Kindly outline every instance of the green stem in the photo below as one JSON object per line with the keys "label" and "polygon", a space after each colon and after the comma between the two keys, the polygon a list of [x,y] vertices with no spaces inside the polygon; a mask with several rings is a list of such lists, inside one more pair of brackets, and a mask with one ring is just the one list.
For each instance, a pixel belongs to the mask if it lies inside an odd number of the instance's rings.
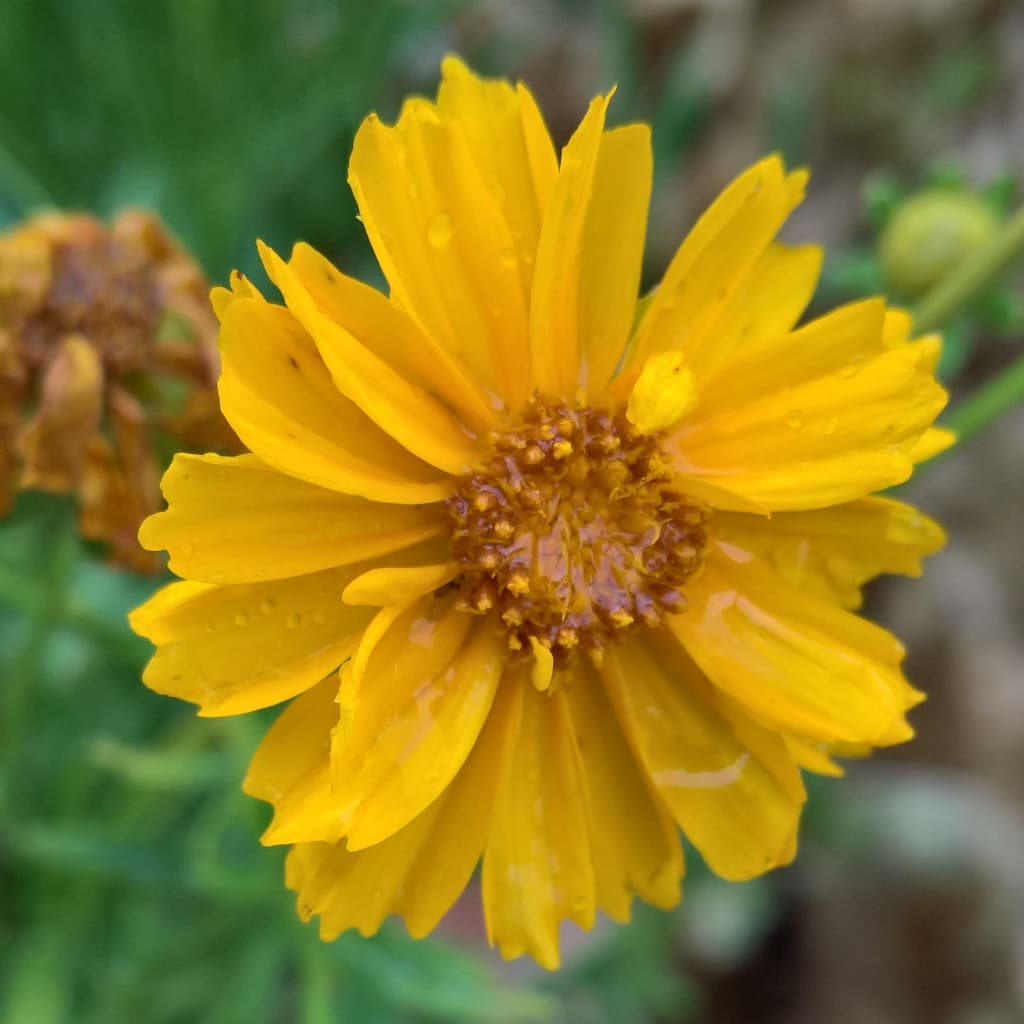
{"label": "green stem", "polygon": [[922,334],[943,327],[998,279],[1010,264],[1024,252],[1024,206],[1003,226],[994,239],[966,260],[964,264],[940,281],[922,300],[914,313],[915,333]]}
{"label": "green stem", "polygon": [[[1024,206],[1005,223],[995,238],[939,283],[924,297],[914,313],[914,328],[917,335],[941,328],[966,309],[980,295],[997,281],[1000,276],[1024,251]],[[1024,356],[960,402],[943,420],[942,424],[957,433],[960,443],[972,437],[1024,399]]]}
{"label": "green stem", "polygon": [[986,426],[1024,400],[1024,356],[1021,356],[1006,369],[958,404],[943,421],[942,425],[956,432],[961,443],[983,430]]}

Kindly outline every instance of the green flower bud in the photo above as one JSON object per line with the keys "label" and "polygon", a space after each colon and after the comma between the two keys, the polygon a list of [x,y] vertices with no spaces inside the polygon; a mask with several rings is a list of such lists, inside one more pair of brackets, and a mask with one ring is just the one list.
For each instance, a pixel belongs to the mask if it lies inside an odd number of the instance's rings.
{"label": "green flower bud", "polygon": [[964,259],[991,239],[998,228],[997,218],[988,204],[970,192],[936,188],[916,193],[899,207],[887,224],[879,242],[879,257],[886,281],[893,290],[908,297],[919,297],[962,263]]}

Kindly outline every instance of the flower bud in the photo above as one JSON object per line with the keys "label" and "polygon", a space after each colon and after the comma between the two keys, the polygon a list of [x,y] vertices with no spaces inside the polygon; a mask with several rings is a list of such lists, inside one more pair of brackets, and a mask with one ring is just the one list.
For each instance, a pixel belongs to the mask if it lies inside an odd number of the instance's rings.
{"label": "flower bud", "polygon": [[991,239],[998,228],[997,218],[987,203],[971,193],[944,188],[932,188],[913,195],[897,209],[886,226],[879,243],[880,262],[888,285],[897,293],[912,298],[921,296],[959,266],[971,254]]}

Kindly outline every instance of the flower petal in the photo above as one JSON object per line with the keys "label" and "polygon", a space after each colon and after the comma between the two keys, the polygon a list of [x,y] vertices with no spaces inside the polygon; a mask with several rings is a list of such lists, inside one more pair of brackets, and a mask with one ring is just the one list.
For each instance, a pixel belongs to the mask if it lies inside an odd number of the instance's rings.
{"label": "flower petal", "polygon": [[[454,608],[453,595],[426,599],[398,618],[371,653],[357,691],[348,699],[353,710],[343,715],[332,740],[332,772],[336,797],[342,804],[359,801],[347,833],[349,850],[358,850],[384,840],[408,823],[441,793],[461,767],[478,736],[492,704],[504,664],[505,638],[489,619],[478,619]],[[353,685],[347,678],[342,687]]]}
{"label": "flower petal", "polygon": [[[714,343],[686,346],[685,357],[676,336],[666,333],[647,340],[646,347],[656,358],[659,353],[673,352],[688,360],[700,388],[706,392],[710,381],[715,379],[741,354],[777,338],[792,329],[801,317],[814,293],[823,257],[820,247],[811,245],[795,247],[772,242],[757,260],[744,283],[723,308],[714,325]],[[621,400],[627,395],[644,363],[637,356],[637,337],[630,344],[625,368],[612,385],[612,393]],[[647,297],[637,313],[637,323],[642,322],[648,307],[657,293],[657,289]]]}
{"label": "flower petal", "polygon": [[789,587],[765,565],[744,552],[718,542],[709,549],[701,575],[689,584],[689,610],[669,619],[670,628],[709,679],[767,725],[807,739],[827,742],[839,740],[877,744],[900,741],[912,735],[903,713],[918,697],[897,669],[904,649],[887,631],[823,601]]}
{"label": "flower petal", "polygon": [[[704,341],[748,282],[774,237],[793,207],[801,200],[806,175],[802,172],[786,175],[781,160],[774,155],[753,166],[728,187],[698,221],[674,257],[637,330],[631,350],[635,365],[641,366],[653,352],[671,347],[680,349],[692,365],[699,365]],[[803,294],[803,276],[796,291]],[[782,308],[789,312],[788,302]]]}
{"label": "flower petal", "polygon": [[144,672],[143,681],[155,691],[199,704],[201,715],[216,716],[238,714],[274,704],[299,694],[324,678],[349,657],[373,614],[372,610],[345,605],[340,594],[359,569],[347,567],[279,581],[218,587],[202,583],[180,582],[167,586],[129,616],[132,628],[158,647]]}
{"label": "flower petal", "polygon": [[[505,80],[486,80],[477,76],[458,58],[448,55],[441,64],[442,79],[437,98],[437,109],[440,116],[458,125],[463,133],[469,150],[485,182],[491,183],[491,192],[498,197],[509,227],[515,237],[518,256],[528,268],[533,265],[543,216],[557,169],[557,157],[541,115],[524,87],[514,88]],[[530,134],[528,138],[526,122],[528,117]]]}
{"label": "flower petal", "polygon": [[377,503],[318,487],[274,470],[252,455],[232,456],[177,454],[160,484],[169,509],[147,518],[139,532],[140,544],[149,551],[169,550],[171,570],[183,578],[212,583],[251,583],[292,577],[387,554],[440,534],[445,519],[441,505],[401,505]]}
{"label": "flower petal", "polygon": [[812,509],[851,500],[906,480],[913,468],[909,450],[945,404],[946,393],[920,365],[916,346],[905,346],[871,358],[852,378],[836,373],[790,386],[746,402],[736,395],[725,408],[701,419],[702,404],[670,437],[666,446],[679,473],[705,478],[773,511]]}
{"label": "flower petal", "polygon": [[290,311],[313,339],[338,391],[353,402],[382,430],[423,461],[457,475],[479,458],[478,447],[455,417],[441,402],[426,391],[406,380],[340,325],[323,313],[291,269],[276,253],[261,243],[260,253],[268,274],[283,295]]}
{"label": "flower petal", "polygon": [[633,892],[649,903],[667,910],[679,901],[683,861],[676,825],[640,768],[601,683],[591,669],[576,669],[566,689],[581,760],[590,824],[590,838],[598,905],[617,921],[628,921]]}
{"label": "flower petal", "polygon": [[528,282],[513,235],[499,204],[474,161],[462,126],[441,117],[433,105],[421,100],[407,102],[395,127],[384,126],[374,114],[365,120],[356,135],[348,175],[366,230],[397,305],[409,312],[438,344],[473,371],[496,400],[516,410],[528,398],[527,297]]}
{"label": "flower petal", "polygon": [[952,447],[958,440],[957,435],[952,431],[942,427],[932,427],[925,431],[909,452],[910,457],[915,464],[927,461]]}
{"label": "flower petal", "polygon": [[369,570],[352,581],[342,595],[346,603],[378,606],[395,605],[404,606],[450,582],[460,573],[460,567],[456,562],[410,567],[384,567]]}
{"label": "flower petal", "polygon": [[257,287],[240,271],[236,269],[231,271],[229,279],[230,288],[219,286],[212,288],[209,296],[211,305],[219,322],[223,322],[228,307],[238,298],[252,298],[262,300],[263,296]]}
{"label": "flower petal", "polygon": [[640,281],[653,175],[653,159],[649,127],[641,124],[633,124],[603,133],[579,252],[578,311],[579,384],[591,398],[601,396],[622,357],[633,326]]}
{"label": "flower petal", "polygon": [[681,650],[651,635],[631,639],[607,651],[601,675],[620,721],[659,794],[687,836],[716,874],[731,880],[748,879],[789,861],[802,804],[761,760],[758,753],[743,743],[717,709],[712,689]]}
{"label": "flower petal", "polygon": [[583,928],[592,927],[595,909],[595,882],[589,847],[588,826],[579,755],[573,736],[571,718],[565,694],[559,690],[540,693],[522,676],[507,678],[502,685],[519,687],[523,702],[521,730],[503,774],[483,862],[482,891],[489,940],[509,959],[528,952],[543,966],[552,970],[559,965],[559,922],[567,916]]}
{"label": "flower petal", "polygon": [[603,138],[606,111],[611,98],[611,94],[593,99],[583,120],[563,151],[558,179],[541,229],[530,307],[530,347],[534,386],[548,398],[573,398],[577,392],[581,352],[580,340],[581,286],[584,241],[590,197],[594,190]]}
{"label": "flower petal", "polygon": [[104,403],[104,367],[98,350],[84,335],[68,334],[59,344],[42,374],[38,406],[34,414],[21,430],[17,443],[23,462],[21,487],[57,492],[73,491],[81,480],[90,445],[100,425]]}
{"label": "flower petal", "polygon": [[518,732],[518,695],[514,688],[504,688],[499,694],[479,738],[463,767],[438,799],[396,834],[365,850],[350,852],[343,843],[302,843],[289,852],[285,883],[298,893],[299,914],[305,921],[314,914],[321,915],[321,937],[329,941],[348,928],[357,928],[364,936],[376,932],[387,913],[401,914],[411,935],[419,939],[431,931],[465,888],[483,851],[499,780],[513,740]]}
{"label": "flower petal", "polygon": [[803,512],[776,513],[770,520],[757,516],[724,513],[715,518],[715,536],[722,541],[751,553],[771,564],[786,583],[805,593],[812,594],[848,608],[858,608],[861,603],[860,588],[870,579],[887,572],[920,577],[922,557],[938,551],[945,543],[945,533],[938,524],[909,505],[888,498],[868,497],[829,508]]}
{"label": "flower petal", "polygon": [[334,674],[291,702],[267,732],[252,758],[242,787],[246,794],[273,805],[275,816],[260,841],[265,845],[299,842],[335,841],[343,832],[352,809],[337,800],[332,788],[330,770],[330,733],[338,718],[339,677]]}
{"label": "flower petal", "polygon": [[412,504],[441,500],[451,494],[451,479],[415,457],[381,431],[355,405],[337,391],[315,345],[287,310],[255,299],[235,299],[225,313],[220,340],[223,370],[218,387],[224,414],[247,447],[265,463],[285,473],[326,488],[385,502]]}
{"label": "flower petal", "polygon": [[497,425],[497,414],[480,385],[466,367],[422,330],[408,314],[399,309],[381,292],[344,274],[306,243],[298,243],[293,250],[289,267],[325,316],[339,324],[364,346],[383,360],[406,380],[441,397],[473,430],[482,431]]}

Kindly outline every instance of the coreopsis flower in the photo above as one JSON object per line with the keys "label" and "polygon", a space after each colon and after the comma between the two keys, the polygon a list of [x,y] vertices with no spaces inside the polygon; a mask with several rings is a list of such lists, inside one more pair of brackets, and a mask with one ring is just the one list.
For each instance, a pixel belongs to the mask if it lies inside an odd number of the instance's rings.
{"label": "coreopsis flower", "polygon": [[0,238],[0,516],[7,512],[18,487],[79,495],[81,534],[110,544],[114,561],[141,570],[159,570],[163,561],[138,547],[137,533],[140,521],[160,507],[159,464],[153,450],[153,430],[169,434],[178,443],[201,449],[216,447],[238,450],[239,444],[218,410],[214,386],[217,373],[216,322],[207,297],[208,286],[200,269],[153,215],[130,210],[120,215],[109,228],[91,216],[46,214],[32,218]]}
{"label": "coreopsis flower", "polygon": [[558,965],[560,921],[591,927],[597,909],[624,921],[634,895],[663,908],[677,903],[684,866],[680,831],[718,875],[746,880],[793,858],[807,771],[840,773],[834,756],[901,742],[913,735],[905,714],[922,697],[901,675],[902,646],[890,633],[855,615],[863,583],[882,572],[918,574],[921,557],[942,545],[941,528],[905,503],[870,494],[908,479],[914,463],[949,443],[932,422],[946,399],[933,377],[938,339],[910,340],[910,318],[871,298],[797,327],[817,280],[821,251],[773,241],[807,178],[771,156],[739,176],[696,224],[653,294],[637,301],[653,163],[647,126],[604,127],[610,96],[596,98],[559,158],[528,89],[480,79],[449,58],[436,101],[410,99],[393,127],[369,116],[356,136],[348,177],[391,293],[383,296],[299,243],[288,261],[262,247],[264,263],[284,302],[270,301],[240,275],[214,296],[221,320],[221,408],[251,453],[236,458],[179,455],[162,483],[170,507],[143,525],[144,546],[168,549],[176,581],[133,614],[133,627],[158,646],[144,679],[153,690],[198,703],[202,715],[234,715],[291,700],[254,755],[244,788],[275,808],[264,842],[291,845],[286,875],[304,918],[319,914],[324,939],[351,927],[370,935],[394,912],[416,937],[431,931],[481,864],[487,933],[507,957],[528,952],[548,968]]}

